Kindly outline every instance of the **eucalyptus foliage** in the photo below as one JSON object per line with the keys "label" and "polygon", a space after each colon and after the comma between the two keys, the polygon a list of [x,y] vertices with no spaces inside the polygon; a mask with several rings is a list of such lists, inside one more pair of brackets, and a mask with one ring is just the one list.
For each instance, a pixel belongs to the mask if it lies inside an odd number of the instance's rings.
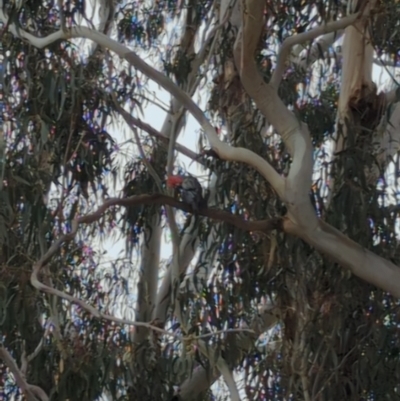
{"label": "eucalyptus foliage", "polygon": [[[160,193],[154,172],[165,186],[168,146],[165,141],[140,130],[141,146],[122,147],[114,132],[122,120],[116,102],[139,118],[153,97],[146,77],[105,49],[77,41],[60,41],[40,50],[12,34],[3,23],[0,39],[0,114],[4,143],[0,157],[0,341],[21,368],[26,359],[25,381],[43,389],[51,400],[168,400],[178,400],[180,387],[200,369],[207,371],[210,386],[215,379],[215,364],[199,350],[197,337],[212,332],[246,327],[257,319],[258,306],[272,299],[282,313],[280,323],[259,338],[249,335],[251,346],[240,348],[240,334],[233,332],[202,338],[202,342],[233,369],[244,400],[303,400],[307,391],[316,400],[399,400],[400,365],[399,300],[355,277],[302,241],[277,230],[268,233],[242,230],[230,224],[202,218],[197,228],[198,243],[192,243],[199,257],[195,273],[212,263],[212,271],[206,279],[192,272],[193,286],[181,274],[181,292],[169,310],[166,322],[150,322],[176,336],[151,330],[138,341],[131,326],[98,318],[66,300],[34,288],[29,281],[33,267],[60,236],[70,231],[72,220],[99,207],[108,197]],[[134,50],[188,92],[193,76],[201,82],[195,93],[207,98],[206,112],[225,142],[250,149],[268,161],[282,175],[287,173],[292,159],[280,138],[266,131],[267,122],[235,77],[228,86],[222,71],[231,58],[236,33],[229,24],[219,28],[217,46],[206,46],[207,57],[194,67],[198,43],[192,44],[195,36],[202,46],[202,30],[216,21],[219,1],[154,1],[118,2],[111,10],[103,31]],[[286,72],[278,93],[298,119],[308,124],[317,160],[313,186],[309,192],[317,214],[364,247],[400,265],[398,241],[398,159],[394,160],[395,180],[389,183],[384,169],[380,169],[378,182],[369,182],[365,167],[375,166],[370,137],[371,121],[361,119],[361,127],[350,127],[349,146],[330,163],[327,149],[335,131],[341,64],[333,48],[308,70],[291,65]],[[41,273],[41,282],[84,301],[103,312],[121,317],[131,305],[130,319],[145,290],[139,287],[144,246],[151,240],[156,225],[168,232],[165,205],[141,205],[108,208],[93,224],[81,225],[74,240],[63,244]],[[210,150],[203,132],[192,134],[198,143],[196,163],[208,179],[204,181],[205,193],[212,176],[217,177],[215,207],[247,220],[278,219],[286,214],[286,207],[258,172],[242,163],[221,161]],[[276,63],[277,50],[285,38],[342,15],[347,7],[341,1],[267,0],[268,21],[255,56],[265,80],[269,80]],[[94,23],[89,2],[23,1],[21,5],[5,0],[2,6],[13,23],[42,37],[63,27],[81,23],[90,27]],[[395,0],[382,3],[382,16],[372,29],[376,53],[397,60],[399,4]],[[0,360],[0,398],[22,400],[23,394],[6,362]],[[226,391],[213,387],[213,391],[193,389],[190,400],[226,399]],[[124,244],[125,252],[112,260],[104,252],[104,241],[112,237]],[[192,223],[191,214],[177,214],[181,233]],[[329,206],[325,207],[327,181],[335,177],[335,183]],[[188,25],[193,31],[193,37],[182,43]],[[185,328],[177,322],[177,307],[185,321]],[[168,266],[159,263],[160,281]],[[217,240],[210,244],[208,240],[214,229]],[[301,356],[295,345],[301,341],[304,345]]]}

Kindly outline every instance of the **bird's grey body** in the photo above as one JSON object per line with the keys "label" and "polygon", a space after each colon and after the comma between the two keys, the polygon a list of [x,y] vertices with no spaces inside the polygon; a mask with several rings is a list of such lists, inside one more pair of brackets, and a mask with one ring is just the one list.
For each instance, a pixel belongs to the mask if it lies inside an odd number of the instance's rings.
{"label": "bird's grey body", "polygon": [[168,177],[167,184],[168,186],[173,187],[179,190],[181,197],[183,201],[191,206],[194,213],[198,213],[199,209],[205,205],[205,201],[203,197],[202,191],[202,187],[198,180],[195,177],[191,176],[176,175]]}
{"label": "bird's grey body", "polygon": [[189,176],[184,178],[181,184],[181,192],[182,200],[186,203],[191,205],[194,212],[197,213],[200,207],[202,207],[204,203],[204,199],[202,193],[202,188],[200,184],[196,178]]}

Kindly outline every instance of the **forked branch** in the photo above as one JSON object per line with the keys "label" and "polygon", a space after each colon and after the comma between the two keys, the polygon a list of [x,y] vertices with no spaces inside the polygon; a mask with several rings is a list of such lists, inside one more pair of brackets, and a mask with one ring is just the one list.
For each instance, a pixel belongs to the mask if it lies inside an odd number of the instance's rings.
{"label": "forked branch", "polygon": [[[290,232],[302,238],[331,257],[337,259],[339,253],[341,263],[350,268],[352,272],[361,278],[400,298],[400,269],[394,265],[361,247],[327,224],[317,221],[307,194],[311,180],[312,162],[312,149],[309,135],[305,128],[284,105],[273,87],[259,80],[259,71],[252,69],[253,79],[248,74],[250,69],[240,76],[249,78],[248,84],[256,89],[251,95],[267,119],[278,130],[294,158],[288,180],[280,176],[270,164],[254,152],[244,148],[234,148],[219,139],[213,127],[201,110],[184,91],[180,89],[169,79],[143,61],[138,55],[119,43],[100,33],[85,27],[74,27],[65,32],[61,30],[43,38],[39,38],[10,24],[9,29],[14,35],[27,41],[36,47],[42,48],[58,40],[74,38],[86,38],[112,50],[169,92],[182,103],[201,125],[205,132],[213,149],[222,159],[243,162],[255,168],[269,181],[278,194],[288,204]],[[253,59],[255,47],[259,39],[265,0],[247,0],[248,10],[255,6],[260,9],[261,21],[258,14],[250,12],[246,15],[247,21],[247,32],[242,38],[242,49],[247,49],[249,57],[244,59]],[[0,20],[7,23],[7,18],[2,10],[0,10]],[[325,243],[328,238],[333,239],[331,244]],[[366,262],[361,266],[356,264],[360,261]],[[253,63],[248,63],[246,67],[251,67]],[[261,86],[254,86],[255,82]]]}
{"label": "forked branch", "polygon": [[322,35],[341,30],[354,23],[359,16],[359,13],[355,13],[339,20],[330,22],[316,27],[308,31],[286,38],[283,43],[279,51],[276,67],[271,77],[270,84],[276,89],[278,89],[280,83],[284,72],[286,62],[293,46],[297,44],[301,44],[313,40]]}
{"label": "forked branch", "polygon": [[18,367],[14,359],[8,351],[4,346],[0,344],[0,357],[12,373],[18,386],[22,389],[26,396],[29,401],[48,401],[49,399],[43,389],[37,386],[27,383],[22,373]]}
{"label": "forked branch", "polygon": [[[108,200],[93,213],[85,215],[73,220],[71,224],[71,232],[63,235],[51,245],[49,249],[38,262],[34,265],[31,277],[31,284],[40,291],[46,292],[78,305],[95,317],[115,322],[124,325],[130,325],[138,327],[144,327],[161,333],[170,336],[181,339],[181,336],[162,329],[150,323],[130,321],[131,320],[117,318],[102,312],[82,300],[47,285],[39,280],[39,275],[42,269],[60,249],[64,243],[73,240],[78,231],[79,225],[84,224],[90,224],[99,220],[108,208],[115,206],[123,206],[127,207],[142,204],[167,204],[185,211],[190,212],[190,206],[171,197],[159,194],[145,195],[134,196],[127,198],[112,198]],[[279,227],[280,220],[246,221],[237,216],[234,216],[227,212],[215,209],[210,209],[204,208],[199,210],[199,214],[205,216],[227,222],[247,231],[266,231],[275,229]]]}
{"label": "forked branch", "polygon": [[288,177],[285,181],[285,189],[282,199],[286,201],[289,213],[284,222],[284,231],[297,236],[349,269],[357,276],[400,298],[400,271],[399,267],[362,247],[325,222],[317,220],[308,195],[310,186],[312,169],[312,147],[307,127],[303,124],[299,123],[292,113],[287,109],[271,85],[264,82],[255,64],[254,54],[262,28],[265,3],[263,0],[246,0],[247,13],[244,17],[244,25],[242,29],[242,35],[238,38],[235,48],[235,59],[243,85],[248,93],[254,100],[262,113],[266,116],[267,120],[275,127],[293,156],[293,160]]}
{"label": "forked branch", "polygon": [[[34,46],[38,48],[43,48],[59,40],[75,38],[87,38],[113,51],[173,95],[177,100],[183,104],[199,123],[205,132],[212,148],[222,159],[227,160],[243,162],[253,167],[263,175],[271,184],[278,194],[283,195],[283,189],[284,183],[282,178],[272,166],[260,156],[246,148],[235,148],[220,140],[217,135],[214,128],[208,120],[202,111],[193,101],[189,95],[182,90],[170,79],[149,65],[144,61],[135,53],[123,45],[97,31],[85,27],[79,26],[71,28],[64,32],[60,30],[42,38],[33,35],[26,31],[17,28],[14,24],[10,24],[9,29],[15,36],[27,41]],[[0,10],[0,21],[7,21],[7,18],[2,10]]]}

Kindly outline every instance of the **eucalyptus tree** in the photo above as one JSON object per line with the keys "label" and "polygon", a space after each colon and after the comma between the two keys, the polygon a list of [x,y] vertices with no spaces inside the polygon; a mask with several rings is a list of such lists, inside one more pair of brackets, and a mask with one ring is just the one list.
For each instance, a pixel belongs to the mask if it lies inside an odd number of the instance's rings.
{"label": "eucalyptus tree", "polygon": [[[303,1],[288,0],[113,2],[1,2],[2,92],[0,246],[0,381],[4,399],[61,400],[127,399],[131,400],[260,399],[349,400],[399,398],[399,343],[397,326],[400,279],[397,232],[397,196],[399,112],[396,79],[398,5],[395,0]],[[206,205],[196,214],[165,187],[166,176],[182,170],[177,153],[191,158],[208,179],[203,181]],[[185,147],[178,138],[190,113],[202,128],[195,134],[197,149]],[[158,132],[141,114],[152,102],[161,108],[166,119]],[[111,259],[103,250],[111,237],[124,244],[124,253]],[[168,107],[162,104],[151,90],[150,79],[171,95]],[[173,253],[166,264],[161,258],[162,237],[169,232]],[[386,87],[380,89],[374,63],[388,76]],[[118,131],[123,123],[130,137],[124,143]],[[226,388],[211,387],[219,378]]]}

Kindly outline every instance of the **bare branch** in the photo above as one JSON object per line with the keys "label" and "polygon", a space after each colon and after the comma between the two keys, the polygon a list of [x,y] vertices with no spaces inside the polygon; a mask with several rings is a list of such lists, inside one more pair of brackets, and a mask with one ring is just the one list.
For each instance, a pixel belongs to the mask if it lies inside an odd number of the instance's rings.
{"label": "bare branch", "polygon": [[[316,40],[309,48],[305,48],[305,46],[301,44],[293,47],[291,61],[293,63],[298,67],[305,70],[314,63],[318,59],[325,56],[330,57],[328,50],[337,40],[343,36],[344,30],[340,30],[323,35]],[[337,56],[337,52],[335,55]]]}
{"label": "bare branch", "polygon": [[[150,135],[155,137],[161,140],[168,145],[169,142],[169,138],[161,132],[156,130],[150,125],[144,122],[138,118],[132,116],[124,109],[120,105],[116,103],[115,105],[118,111],[132,130],[135,126],[141,129],[146,132]],[[201,159],[201,155],[197,154],[188,148],[178,143],[175,143],[175,148],[181,153],[195,161],[201,164],[204,164]]]}
{"label": "bare branch", "polygon": [[309,198],[313,166],[313,149],[309,133],[306,125],[299,122],[297,118],[284,104],[273,87],[265,82],[259,71],[254,58],[255,52],[263,26],[263,12],[265,5],[264,0],[248,0],[246,13],[244,15],[244,26],[237,38],[234,51],[235,62],[243,85],[246,91],[254,100],[257,106],[269,122],[273,125],[284,142],[293,158],[293,160],[288,177],[284,181],[284,186],[278,194],[287,205],[290,218],[301,226],[311,229],[317,226],[317,218]]}
{"label": "bare branch", "polygon": [[309,31],[301,33],[297,35],[286,38],[283,43],[279,51],[276,68],[271,77],[270,84],[276,89],[278,89],[280,83],[284,72],[286,62],[290,53],[292,46],[312,40],[319,36],[343,29],[354,23],[359,16],[359,13],[355,13],[340,20],[327,23],[314,28]]}
{"label": "bare branch", "polygon": [[[122,199],[120,198],[112,198],[108,200],[93,213],[74,219],[71,224],[71,232],[62,236],[52,244],[48,250],[34,266],[31,276],[31,284],[37,289],[59,297],[68,301],[76,304],[96,317],[122,324],[131,325],[138,327],[143,327],[177,338],[181,337],[155,326],[150,323],[138,322],[117,318],[101,312],[85,302],[75,297],[58,290],[43,283],[39,280],[38,276],[41,270],[59,250],[64,243],[73,240],[78,230],[79,224],[89,224],[99,220],[106,210],[113,206],[132,206],[140,204],[167,204],[170,206],[179,208],[186,211],[190,211],[190,206],[165,195],[156,194],[154,195],[140,195]],[[220,210],[203,208],[199,210],[199,214],[224,221],[250,231],[262,231],[276,229],[279,225],[279,220],[263,221],[256,221],[254,222],[242,220],[241,218]]]}
{"label": "bare branch", "polygon": [[400,297],[400,270],[397,266],[365,249],[348,238],[331,226],[317,219],[308,196],[313,165],[312,160],[312,146],[307,128],[304,124],[300,125],[296,118],[285,106],[272,86],[265,83],[259,73],[254,60],[254,53],[262,27],[263,19],[264,0],[248,0],[244,26],[235,46],[235,60],[245,89],[254,100],[259,108],[278,131],[293,156],[293,160],[288,177],[285,181],[285,190],[282,198],[288,206],[288,215],[284,223],[284,231],[298,236],[314,247],[350,269],[357,276],[389,292],[395,296]]}
{"label": "bare branch", "polygon": [[386,103],[388,104],[393,103],[397,103],[400,99],[400,89],[398,86],[397,88],[387,92],[385,94]]}
{"label": "bare branch", "polygon": [[[10,24],[9,29],[14,35],[30,42],[33,46],[42,48],[58,40],[82,37],[90,39],[105,47],[111,49],[169,92],[190,111],[204,129],[212,147],[222,159],[244,162],[258,170],[271,184],[281,198],[287,203],[292,227],[291,232],[307,240],[319,249],[325,249],[328,254],[341,260],[345,266],[351,266],[356,274],[396,296],[400,297],[400,269],[370,252],[367,259],[363,258],[361,266],[355,267],[352,258],[345,255],[340,245],[333,253],[333,248],[324,242],[327,238],[318,239],[319,228],[322,223],[318,221],[308,196],[311,181],[312,163],[312,146],[309,135],[305,128],[285,106],[272,86],[265,84],[255,65],[253,55],[261,32],[265,2],[261,0],[247,0],[249,11],[245,17],[246,23],[235,50],[235,58],[241,67],[240,61],[245,61],[244,66],[245,73],[241,72],[241,80],[247,91],[253,98],[260,109],[281,135],[293,157],[293,161],[288,179],[282,178],[268,162],[250,150],[243,148],[234,148],[219,139],[214,129],[201,110],[184,91],[179,88],[169,79],[143,61],[138,55],[119,43],[100,33],[85,27],[73,27],[65,33],[60,30],[43,38],[39,38],[25,31],[17,29],[14,24]],[[332,231],[329,235],[338,245],[350,241],[334,228],[326,225]],[[0,9],[0,20],[7,21],[4,11]],[[380,267],[383,260],[388,267]],[[32,281],[41,286],[39,282],[33,277]],[[359,252],[367,252],[362,247]],[[372,266],[365,266],[370,262]],[[389,273],[388,277],[383,273]]]}
{"label": "bare branch", "polygon": [[[110,49],[125,59],[143,73],[173,95],[176,99],[186,107],[203,128],[209,140],[211,146],[222,159],[243,162],[253,167],[263,175],[280,195],[283,195],[284,180],[268,162],[258,155],[246,148],[235,148],[226,143],[221,141],[217,135],[214,128],[207,119],[202,111],[193,101],[190,96],[178,87],[167,77],[153,68],[144,61],[135,53],[123,45],[104,35],[89,28],[80,26],[71,28],[65,33],[61,30],[42,38],[37,37],[21,29],[17,29],[14,24],[10,24],[9,30],[17,37],[26,40],[34,46],[40,48],[45,47],[58,40],[76,38],[86,38],[94,41],[100,45]],[[4,12],[0,9],[0,20],[6,19]]]}
{"label": "bare branch", "polygon": [[0,358],[2,359],[13,374],[15,378],[17,384],[24,392],[26,394],[29,401],[38,401],[38,396],[40,401],[48,401],[49,399],[45,392],[40,387],[33,385],[28,384],[13,358],[6,348],[0,343]]}
{"label": "bare branch", "polygon": [[221,374],[224,379],[229,391],[230,395],[230,399],[233,401],[240,401],[240,397],[232,372],[227,363],[223,357],[219,355],[215,361],[215,351],[211,349],[207,346],[201,341],[198,343],[198,347],[201,353],[209,359],[212,365],[216,364],[215,365]]}
{"label": "bare branch", "polygon": [[[123,198],[111,198],[98,208],[96,212],[81,217],[76,220],[77,224],[89,224],[97,221],[108,208],[114,206],[126,206],[126,207],[143,204],[149,205],[152,204],[165,204],[182,210],[188,212],[192,211],[190,206],[171,197],[159,194],[154,194],[152,195],[140,195]],[[218,209],[210,208],[200,208],[198,214],[216,220],[222,221],[228,223],[246,231],[260,231],[267,232],[274,229],[279,229],[280,218],[268,220],[248,221],[244,220],[240,217]]]}
{"label": "bare branch", "polygon": [[400,298],[400,268],[388,260],[377,255],[361,246],[347,237],[338,230],[321,220],[316,230],[302,230],[299,226],[295,226],[289,219],[284,219],[284,232],[295,235],[301,238],[321,252],[327,255],[344,267],[349,268],[353,274],[374,285],[384,290],[389,292],[394,296]]}

